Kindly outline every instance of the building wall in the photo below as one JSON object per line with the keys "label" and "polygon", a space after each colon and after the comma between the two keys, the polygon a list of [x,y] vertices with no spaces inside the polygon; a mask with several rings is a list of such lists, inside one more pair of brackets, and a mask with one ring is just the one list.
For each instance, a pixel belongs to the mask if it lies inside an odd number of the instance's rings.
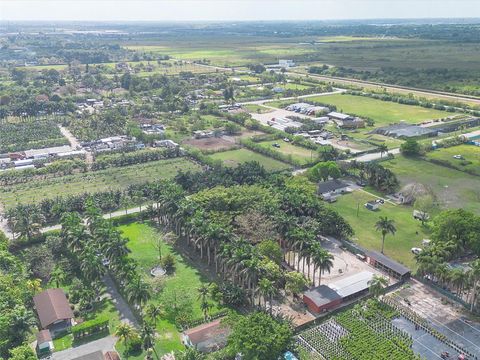
{"label": "building wall", "polygon": [[306,304],[310,312],[315,313],[320,313],[326,310],[328,310],[336,307],[342,303],[342,299],[337,299],[330,302],[321,306],[317,306],[314,301],[307,296],[304,295],[303,298],[304,303]]}

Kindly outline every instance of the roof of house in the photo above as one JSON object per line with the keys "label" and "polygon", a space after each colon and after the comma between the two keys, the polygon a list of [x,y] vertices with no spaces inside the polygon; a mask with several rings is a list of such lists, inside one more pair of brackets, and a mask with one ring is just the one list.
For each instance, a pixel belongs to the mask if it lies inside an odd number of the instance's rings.
{"label": "roof of house", "polygon": [[350,115],[337,112],[331,112],[327,114],[328,116],[342,120],[344,120],[352,118],[352,116]]}
{"label": "roof of house", "polygon": [[356,294],[369,288],[369,283],[372,279],[374,275],[371,271],[363,271],[342,279],[328,285],[331,289],[335,291],[343,298]]}
{"label": "roof of house", "polygon": [[119,354],[115,351],[107,351],[104,356],[105,360],[120,360]]}
{"label": "roof of house", "polygon": [[321,194],[337,190],[339,189],[348,187],[348,184],[340,180],[336,179],[333,180],[331,180],[318,183],[318,193],[322,193]]}
{"label": "roof of house", "polygon": [[341,296],[335,291],[329,287],[325,285],[320,286],[310,290],[306,291],[303,295],[313,301],[316,306],[322,306],[330,303],[336,300],[341,299]]}
{"label": "roof of house", "polygon": [[227,338],[230,332],[229,328],[221,324],[221,319],[216,319],[218,320],[189,329],[184,332],[184,335],[188,336],[191,343],[196,346],[199,351],[208,351],[213,350],[217,348],[222,347],[226,344]]}
{"label": "roof of house", "polygon": [[77,357],[71,360],[105,360],[104,356],[102,352],[102,351],[99,350],[88,354]]}
{"label": "roof of house", "polygon": [[74,317],[73,313],[71,309],[65,294],[62,289],[48,289],[36,295],[35,295],[33,299],[35,306],[42,328],[45,328],[57,321],[60,320],[70,319]]}
{"label": "roof of house", "polygon": [[369,257],[374,259],[378,262],[392,270],[402,276],[411,272],[410,269],[386,256],[376,251],[372,251],[368,250],[364,253]]}
{"label": "roof of house", "polygon": [[36,334],[37,344],[41,344],[43,343],[52,341],[52,339],[50,331],[47,329],[43,330],[42,330]]}

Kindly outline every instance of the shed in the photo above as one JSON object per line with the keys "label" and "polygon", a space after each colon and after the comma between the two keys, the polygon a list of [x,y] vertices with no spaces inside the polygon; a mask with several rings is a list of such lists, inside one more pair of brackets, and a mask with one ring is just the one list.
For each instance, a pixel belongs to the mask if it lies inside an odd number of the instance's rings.
{"label": "shed", "polygon": [[380,269],[389,275],[398,279],[405,279],[409,278],[411,273],[410,269],[386,256],[376,251],[371,251],[367,250],[365,253],[368,263],[376,268]]}
{"label": "shed", "polygon": [[49,330],[48,329],[44,329],[37,333],[36,336],[37,343],[37,347],[40,352],[49,350],[50,351],[54,349],[54,347],[51,334]]}
{"label": "shed", "polygon": [[369,210],[374,211],[375,211],[379,208],[380,204],[378,202],[374,201],[368,201],[368,202],[363,205]]}
{"label": "shed", "polygon": [[337,306],[342,302],[342,298],[336,291],[326,285],[322,285],[315,288],[305,292],[303,295],[303,301],[307,306],[310,312],[315,313],[320,313],[329,309],[333,308]]}
{"label": "shed", "polygon": [[363,292],[369,290],[369,283],[373,278],[374,274],[369,271],[363,271],[350,276],[339,280],[334,283],[329,284],[329,287],[335,291],[343,300],[347,300],[359,295]]}

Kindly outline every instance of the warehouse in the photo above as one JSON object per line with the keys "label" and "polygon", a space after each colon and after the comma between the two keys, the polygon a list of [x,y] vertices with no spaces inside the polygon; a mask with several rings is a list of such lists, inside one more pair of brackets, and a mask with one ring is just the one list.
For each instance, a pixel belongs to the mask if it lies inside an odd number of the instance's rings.
{"label": "warehouse", "polygon": [[365,253],[366,257],[366,261],[371,265],[381,270],[386,273],[390,276],[402,280],[404,280],[410,277],[410,269],[400,264],[386,256],[376,251],[370,251],[366,250]]}
{"label": "warehouse", "polygon": [[307,291],[303,294],[303,300],[311,313],[320,313],[334,308],[340,305],[341,303],[362,295],[368,291],[370,282],[373,278],[374,274],[369,271],[363,271],[327,285],[323,285]]}

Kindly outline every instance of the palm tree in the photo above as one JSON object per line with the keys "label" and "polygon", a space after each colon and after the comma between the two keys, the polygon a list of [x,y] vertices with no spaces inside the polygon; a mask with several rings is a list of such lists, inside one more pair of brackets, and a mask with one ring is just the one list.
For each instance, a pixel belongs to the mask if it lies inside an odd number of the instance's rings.
{"label": "palm tree", "polygon": [[155,348],[155,329],[150,325],[145,323],[142,327],[141,332],[142,344],[142,348],[146,351],[152,349],[157,359],[158,360],[159,356]]}
{"label": "palm tree", "polygon": [[86,245],[82,251],[80,255],[80,269],[82,272],[84,277],[88,280],[93,281],[99,279],[104,275],[106,271],[105,267],[102,262],[101,256],[98,255],[90,245]]}
{"label": "palm tree", "polygon": [[382,294],[385,287],[388,286],[389,282],[387,278],[382,276],[374,275],[372,279],[368,282],[369,287],[369,291],[374,297],[378,297]]}
{"label": "palm tree", "polygon": [[59,288],[60,284],[63,283],[66,279],[66,275],[62,268],[60,266],[56,265],[53,270],[50,276],[50,281],[54,282],[57,288]]}
{"label": "palm tree", "polygon": [[[127,349],[127,345],[129,340],[130,340],[134,337],[135,331],[133,327],[133,326],[128,323],[124,322],[121,322],[117,327],[115,331],[115,336],[117,336],[120,340],[124,342],[125,349]],[[126,358],[128,358],[128,354],[126,351]]]}
{"label": "palm tree", "polygon": [[318,268],[320,270],[319,275],[319,280],[318,285],[322,284],[321,283],[321,276],[326,270],[329,274],[334,266],[333,259],[334,261],[334,256],[324,249],[319,246],[315,248],[312,254],[312,260],[314,264],[313,284],[315,287],[315,275]]}
{"label": "palm tree", "polygon": [[200,307],[202,311],[204,316],[204,317],[205,322],[208,318],[208,313],[211,308],[212,308],[212,304],[206,300],[201,302]]}
{"label": "palm tree", "polygon": [[208,285],[204,284],[203,284],[197,289],[198,295],[198,300],[199,300],[202,302],[206,302],[209,295],[209,289]]}
{"label": "palm tree", "polygon": [[147,317],[151,320],[155,327],[158,321],[158,320],[162,313],[162,308],[160,304],[157,304],[151,303],[149,304],[148,304],[145,310],[145,313]]}
{"label": "palm tree", "polygon": [[200,352],[196,349],[192,347],[189,347],[183,351],[179,353],[175,353],[175,359],[178,360],[203,360],[205,359],[205,355]]}
{"label": "palm tree", "polygon": [[469,276],[471,280],[473,283],[472,295],[471,300],[471,309],[472,313],[475,306],[477,297],[477,292],[479,288],[480,282],[480,259],[477,259],[470,264]]}
{"label": "palm tree", "polygon": [[142,305],[150,299],[151,295],[150,289],[148,284],[139,277],[135,277],[132,281],[128,283],[125,289],[127,294],[127,300],[132,303],[138,308],[140,309]]}
{"label": "palm tree", "polygon": [[385,238],[388,233],[395,234],[396,230],[395,224],[394,220],[390,219],[389,220],[386,216],[384,217],[380,216],[380,220],[376,222],[375,227],[376,231],[381,231],[382,235],[382,244],[381,253],[384,254],[384,246]]}
{"label": "palm tree", "polygon": [[380,144],[378,147],[379,153],[380,151],[381,158],[383,157],[383,153],[387,153],[388,151],[388,146],[385,144]]}
{"label": "palm tree", "polygon": [[266,278],[262,278],[259,282],[259,289],[264,298],[265,306],[265,310],[267,302],[266,300],[268,297],[270,304],[270,314],[272,313],[273,309],[272,302],[273,296],[274,296],[276,292],[276,288],[274,283],[270,280]]}

